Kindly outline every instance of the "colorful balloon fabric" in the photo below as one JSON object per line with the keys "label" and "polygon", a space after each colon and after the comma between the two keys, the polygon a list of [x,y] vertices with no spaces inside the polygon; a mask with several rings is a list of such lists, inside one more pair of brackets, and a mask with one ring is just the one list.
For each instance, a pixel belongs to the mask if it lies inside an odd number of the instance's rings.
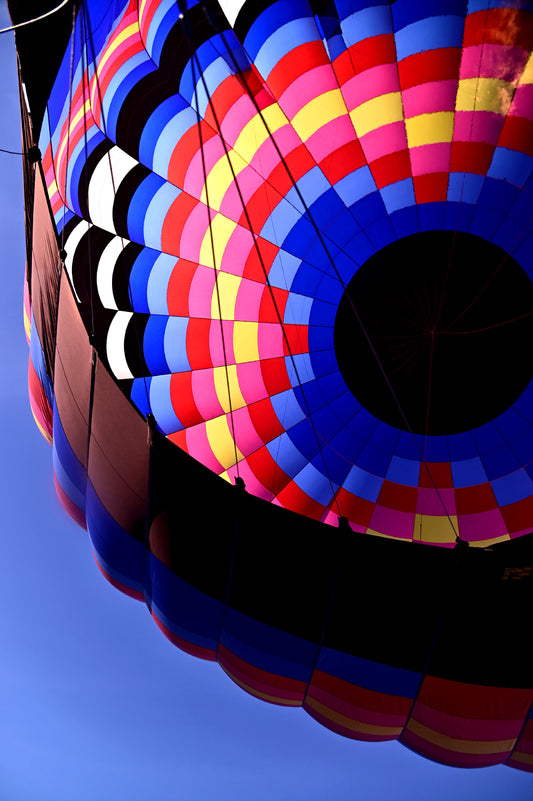
{"label": "colorful balloon fabric", "polygon": [[[64,508],[89,531],[99,568],[123,591],[146,600],[158,625],[175,643],[199,656],[218,660],[236,681],[261,698],[303,707],[331,729],[360,739],[395,739],[436,760],[469,767],[503,762],[531,771],[533,763],[532,690],[521,663],[523,610],[531,607],[531,554],[524,544],[533,528],[533,194],[533,3],[517,0],[290,0],[237,2],[181,0],[86,0],[62,17],[66,29],[54,79],[44,97],[27,47],[22,67],[40,148],[46,198],[37,180],[32,194],[33,234],[26,309],[31,337],[30,392],[34,417],[53,445],[55,483]],[[310,576],[294,579],[293,595],[312,598],[321,542],[328,540],[324,587],[318,588],[312,630],[272,610],[287,603],[275,601],[236,601],[244,567],[265,559],[280,583],[292,584],[296,564],[306,565]],[[354,584],[337,549],[342,537],[355,537],[354,560],[364,552],[380,575],[359,576],[360,602],[375,607],[352,649],[333,628],[343,588]],[[203,575],[190,565],[195,544],[177,544],[167,532],[199,530],[194,518],[210,514],[212,558]],[[476,640],[467,624],[453,623],[477,597],[491,621]],[[262,556],[240,562],[241,527],[254,516]],[[517,641],[505,657],[502,642],[486,646],[497,626],[516,627]],[[412,596],[420,619],[405,621],[393,605]],[[190,505],[192,475],[207,491],[203,505]],[[488,572],[464,579],[464,563],[476,572],[483,558]],[[482,547],[475,553],[452,550],[457,541]],[[57,240],[63,269],[51,258]],[[270,503],[264,514],[249,495]],[[217,558],[223,563],[221,578],[213,578]],[[58,237],[47,220],[49,204]],[[15,18],[22,4],[9,2]]]}

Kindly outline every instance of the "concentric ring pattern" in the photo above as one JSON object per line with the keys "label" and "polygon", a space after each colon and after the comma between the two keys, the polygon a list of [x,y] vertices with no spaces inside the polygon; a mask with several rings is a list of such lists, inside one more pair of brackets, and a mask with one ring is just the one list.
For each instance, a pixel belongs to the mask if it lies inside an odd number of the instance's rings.
{"label": "concentric ring pattern", "polygon": [[305,0],[245,4],[232,27],[222,12],[235,20],[235,4],[149,0],[114,4],[101,18],[99,9],[81,13],[46,112],[41,142],[51,203],[67,256],[67,267],[87,322],[112,371],[144,414],[152,414],[167,437],[215,472],[231,480],[240,475],[251,493],[330,524],[343,515],[357,531],[443,544],[462,539],[481,545],[529,532],[533,518],[531,447],[533,440],[532,384],[499,417],[471,430],[440,436],[415,435],[382,422],[359,403],[340,374],[334,348],[335,315],[345,288],[365,261],[392,241],[424,231],[456,230],[482,237],[511,254],[529,276],[533,266],[531,177],[533,166],[533,15],[528,3],[455,0],[311,3]]}

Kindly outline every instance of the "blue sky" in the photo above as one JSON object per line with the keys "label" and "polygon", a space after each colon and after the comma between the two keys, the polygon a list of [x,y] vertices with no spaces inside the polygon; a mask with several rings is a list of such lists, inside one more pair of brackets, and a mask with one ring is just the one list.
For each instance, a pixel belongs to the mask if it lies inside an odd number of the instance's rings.
{"label": "blue sky", "polygon": [[[146,799],[192,801],[272,801],[366,801],[426,799],[440,801],[530,801],[533,796],[533,776],[502,767],[471,771],[437,766],[394,743],[370,744],[347,741],[319,726],[302,711],[270,706],[250,697],[233,684],[217,666],[194,659],[171,646],[158,631],[145,608],[109,586],[96,568],[86,534],[65,515],[54,493],[50,449],[33,423],[26,390],[27,352],[22,323],[22,294],[24,263],[23,207],[20,157],[0,152],[0,247],[3,287],[0,297],[0,340],[2,372],[0,394],[3,446],[0,487],[2,507],[2,601],[0,619],[0,801],[139,801]],[[0,35],[0,148],[20,150],[13,33]],[[0,28],[8,24],[5,0],[0,0]]]}

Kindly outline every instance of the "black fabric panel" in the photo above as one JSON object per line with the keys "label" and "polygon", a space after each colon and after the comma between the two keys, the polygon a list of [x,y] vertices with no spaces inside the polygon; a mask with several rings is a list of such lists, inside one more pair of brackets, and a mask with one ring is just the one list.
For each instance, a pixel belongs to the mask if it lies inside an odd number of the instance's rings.
{"label": "black fabric panel", "polygon": [[235,533],[237,490],[222,480],[175,446],[161,435],[155,431],[151,457],[150,530],[149,542],[151,551],[169,568],[185,581],[218,600],[225,600]]}
{"label": "black fabric panel", "polygon": [[229,598],[229,605],[269,625],[311,641],[320,642],[325,625],[343,536],[337,529],[328,527],[243,493],[239,511],[238,532]]}
{"label": "black fabric panel", "polygon": [[[36,139],[40,131],[47,101],[64,54],[72,31],[73,2],[68,2],[64,8],[44,20],[17,29],[15,33],[16,45],[23,68],[23,79],[26,87]],[[59,4],[57,0],[8,0],[8,9],[14,23],[33,19],[53,9]]]}
{"label": "black fabric panel", "polygon": [[145,122],[159,105],[169,97],[178,93],[181,76],[185,67],[198,47],[213,36],[217,32],[228,28],[225,17],[214,9],[210,19],[207,18],[202,5],[197,5],[185,13],[183,20],[176,23],[170,32],[162,50],[159,67],[139,81],[124,100],[118,117],[116,133],[116,141],[123,149],[134,157],[138,156],[140,138],[144,129]]}
{"label": "black fabric panel", "polygon": [[127,223],[127,218],[131,200],[135,192],[142,183],[152,172],[142,164],[138,164],[129,171],[116,190],[113,207],[113,223],[118,235],[124,237],[129,238]]}
{"label": "black fabric panel", "polygon": [[97,166],[114,145],[111,141],[104,139],[90,153],[84,163],[78,184],[79,188],[79,192],[78,201],[81,215],[84,219],[91,220],[89,211],[88,198],[88,186],[92,175]]}
{"label": "black fabric panel", "polygon": [[355,535],[347,542],[344,550],[332,612],[324,642],[326,646],[364,658],[423,673],[430,654],[436,629],[439,623],[447,590],[453,574],[453,552],[428,546],[400,542],[371,536]]}
{"label": "black fabric panel", "polygon": [[234,25],[234,30],[239,41],[243,43],[250,29],[259,16],[269,7],[275,4],[276,0],[248,0],[241,9]]}
{"label": "black fabric panel", "polygon": [[[457,564],[453,588],[428,672],[444,678],[491,686],[530,687],[533,674],[533,659],[530,633],[523,624],[533,618],[533,586],[532,553],[527,560],[515,558],[504,549],[494,552],[471,548],[463,553]],[[529,536],[529,546],[533,542]]]}
{"label": "black fabric panel", "polygon": [[126,242],[113,274],[113,294],[119,310],[131,311],[132,307],[129,290],[129,280],[132,268],[136,259],[143,250],[143,246],[133,242]]}

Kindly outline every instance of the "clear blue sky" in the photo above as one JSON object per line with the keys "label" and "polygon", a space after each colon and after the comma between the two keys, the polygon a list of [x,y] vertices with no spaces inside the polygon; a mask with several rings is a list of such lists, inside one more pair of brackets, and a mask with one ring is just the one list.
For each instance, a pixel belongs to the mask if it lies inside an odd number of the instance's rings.
{"label": "clear blue sky", "polygon": [[[144,606],[121,595],[104,580],[95,566],[86,534],[66,517],[54,493],[50,449],[33,424],[26,389],[27,352],[22,323],[22,293],[24,262],[23,216],[20,157],[0,153],[1,363],[0,396],[3,446],[0,485],[2,512],[0,535],[2,539],[0,631],[0,801],[227,801],[367,801],[427,799],[437,801],[532,801],[533,776],[502,767],[471,771],[436,766],[395,743],[367,744],[344,740],[319,726],[301,710],[284,709],[259,702],[236,687],[217,666],[191,658],[171,646],[154,626]],[[13,34],[0,35],[0,147],[17,150],[20,146]],[[0,28],[8,23],[5,0],[0,0]]]}

